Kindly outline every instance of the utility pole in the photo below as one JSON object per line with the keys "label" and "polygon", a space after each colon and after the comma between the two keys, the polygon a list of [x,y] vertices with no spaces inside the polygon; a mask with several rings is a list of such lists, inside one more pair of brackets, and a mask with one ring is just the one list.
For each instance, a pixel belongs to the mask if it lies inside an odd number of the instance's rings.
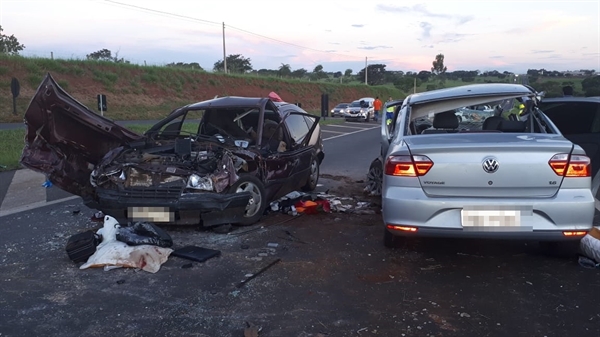
{"label": "utility pole", "polygon": [[415,77],[414,80],[414,93],[416,93],[416,83],[417,77]]}
{"label": "utility pole", "polygon": [[223,49],[224,67],[224,72],[227,73],[227,69],[226,54],[225,36],[225,25],[223,21]]}
{"label": "utility pole", "polygon": [[365,85],[368,85],[367,78],[368,71],[366,70],[368,70],[367,67],[368,67],[367,62],[367,57],[365,57]]}

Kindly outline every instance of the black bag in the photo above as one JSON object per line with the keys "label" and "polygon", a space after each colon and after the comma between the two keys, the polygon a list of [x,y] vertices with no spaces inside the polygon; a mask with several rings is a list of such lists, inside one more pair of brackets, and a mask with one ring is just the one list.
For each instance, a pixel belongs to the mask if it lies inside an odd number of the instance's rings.
{"label": "black bag", "polygon": [[116,235],[117,240],[132,246],[143,245],[153,245],[167,248],[172,246],[173,242],[169,234],[161,228],[150,222],[137,222],[135,223],[129,223],[130,226],[118,228]]}
{"label": "black bag", "polygon": [[101,241],[101,237],[91,230],[82,233],[76,234],[72,236],[68,239],[66,247],[66,251],[70,259],[74,262],[86,262],[90,256],[94,254],[98,245]]}

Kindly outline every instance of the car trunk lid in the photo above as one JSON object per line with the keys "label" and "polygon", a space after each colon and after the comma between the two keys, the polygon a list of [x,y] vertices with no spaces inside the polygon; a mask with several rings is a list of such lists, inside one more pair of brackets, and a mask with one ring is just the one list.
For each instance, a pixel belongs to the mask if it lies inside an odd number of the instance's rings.
{"label": "car trunk lid", "polygon": [[560,187],[563,177],[556,174],[549,164],[550,159],[557,154],[564,153],[571,154],[573,144],[560,136],[553,135],[509,134],[455,134],[453,135],[438,135],[407,137],[405,140],[412,155],[427,156],[434,164],[424,176],[419,177],[420,185],[428,196],[483,197],[545,198],[554,196]]}

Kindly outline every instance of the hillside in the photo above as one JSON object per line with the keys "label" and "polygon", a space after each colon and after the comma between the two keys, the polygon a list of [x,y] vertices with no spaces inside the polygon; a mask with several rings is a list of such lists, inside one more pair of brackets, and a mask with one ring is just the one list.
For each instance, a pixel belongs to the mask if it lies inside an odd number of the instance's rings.
{"label": "hillside", "polygon": [[[102,93],[107,96],[108,108],[105,116],[115,120],[155,119],[163,117],[175,107],[212,98],[216,95],[223,96],[233,95],[240,96],[265,96],[273,90],[280,95],[283,100],[294,103],[299,102],[306,111],[320,112],[321,93],[329,93],[330,108],[340,102],[348,102],[362,97],[403,98],[405,94],[393,87],[335,84],[243,75],[215,74],[197,70],[77,60],[58,60],[0,55],[0,122],[22,122],[23,115],[30,100],[45,74],[49,72],[63,88],[78,100],[92,109],[96,109],[96,95]],[[17,115],[12,114],[13,108],[10,84],[13,77],[19,79],[21,90],[17,102]]]}

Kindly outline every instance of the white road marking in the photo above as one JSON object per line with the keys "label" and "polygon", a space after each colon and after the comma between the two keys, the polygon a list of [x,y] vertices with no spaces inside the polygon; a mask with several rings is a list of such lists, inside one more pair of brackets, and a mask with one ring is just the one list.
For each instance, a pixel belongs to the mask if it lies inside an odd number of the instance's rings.
{"label": "white road marking", "polygon": [[42,207],[59,203],[64,202],[75,199],[80,198],[79,196],[71,196],[69,197],[55,200],[47,202],[45,201],[37,202],[27,205],[15,208],[10,209],[5,211],[0,211],[0,218],[6,216],[17,213],[25,211],[31,210]]}
{"label": "white road marking", "polygon": [[363,129],[351,132],[338,135],[326,138],[323,139],[323,141],[329,140],[337,138],[354,134],[361,132],[367,131],[369,130],[381,128],[378,125],[377,127],[367,128],[363,128]]}
{"label": "white road marking", "polygon": [[338,134],[345,134],[346,132],[341,131],[325,130],[321,129],[321,132],[335,133]]}
{"label": "white road marking", "polygon": [[23,169],[21,170],[17,170],[14,175],[10,185],[6,193],[11,198],[5,198],[0,208],[0,212],[8,210],[32,203],[45,202],[46,198],[46,192],[42,184],[45,180],[45,176],[32,170]]}
{"label": "white road marking", "polygon": [[[360,129],[367,129],[369,128],[368,125],[364,127],[349,126],[345,125],[329,124],[331,125],[327,125],[327,127],[339,127],[343,128]],[[380,127],[379,125],[378,127]]]}

